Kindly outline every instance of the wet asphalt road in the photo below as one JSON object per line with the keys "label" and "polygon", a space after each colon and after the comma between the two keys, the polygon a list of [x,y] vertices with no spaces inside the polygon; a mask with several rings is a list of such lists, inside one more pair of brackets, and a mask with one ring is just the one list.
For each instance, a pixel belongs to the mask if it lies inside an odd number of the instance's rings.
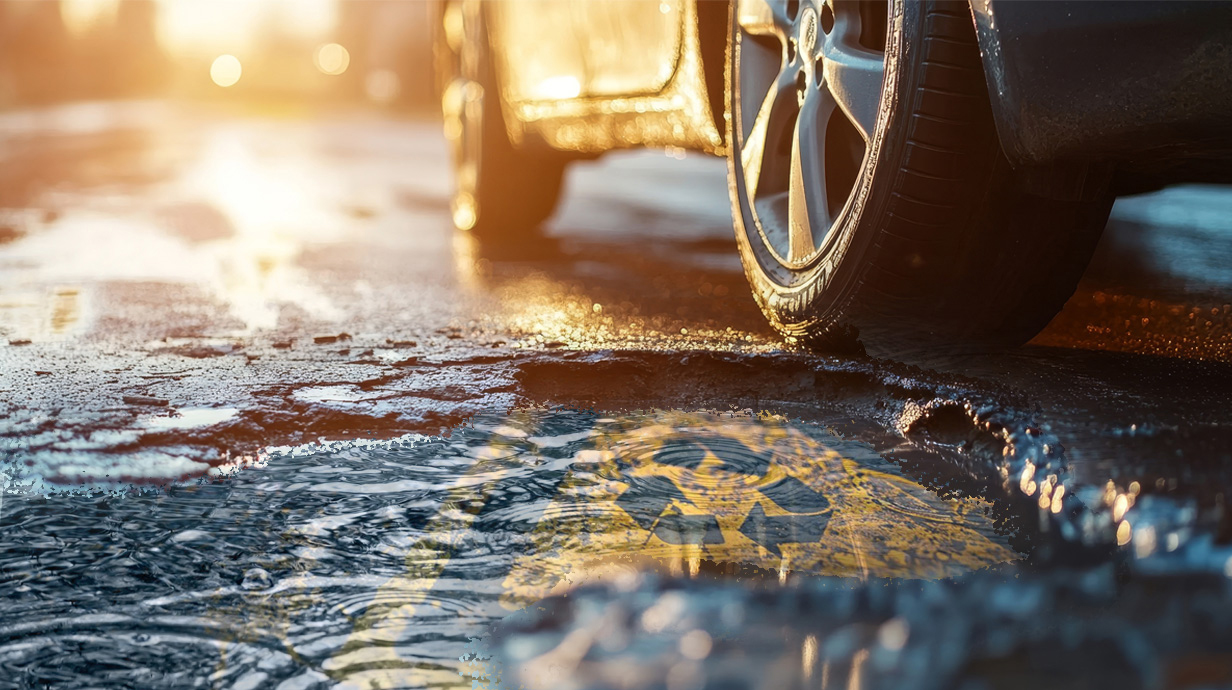
{"label": "wet asphalt road", "polygon": [[[436,124],[357,113],[255,115],[157,103],[75,105],[0,115],[0,341],[0,438],[7,495],[0,507],[0,590],[14,605],[0,623],[0,687],[124,685],[454,685],[468,640],[616,552],[636,567],[505,620],[480,655],[529,687],[617,687],[631,663],[647,668],[630,687],[779,687],[1011,687],[1022,678],[1071,674],[1075,688],[1110,679],[1124,687],[1202,687],[1231,683],[1228,577],[1232,575],[1232,517],[1224,508],[1232,463],[1232,192],[1194,187],[1120,201],[1087,278],[1063,313],[1027,347],[986,356],[909,350],[888,360],[801,351],[765,326],[745,286],[729,225],[722,161],[641,151],[578,165],[544,241],[516,247],[480,247],[449,227],[447,151]],[[208,641],[206,652],[158,656],[159,639]],[[822,475],[783,457],[845,458]],[[525,554],[572,554],[544,571],[516,560]],[[619,517],[568,508],[611,499]],[[161,623],[124,638],[153,609]],[[826,541],[843,526],[853,537],[842,546]],[[666,549],[625,552],[634,540]]]}

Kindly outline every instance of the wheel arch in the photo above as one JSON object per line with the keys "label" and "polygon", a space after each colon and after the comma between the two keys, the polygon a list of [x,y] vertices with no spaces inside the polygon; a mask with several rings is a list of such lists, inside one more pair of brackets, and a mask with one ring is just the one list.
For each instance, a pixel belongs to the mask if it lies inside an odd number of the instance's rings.
{"label": "wheel arch", "polygon": [[1225,70],[1215,69],[1232,41],[1232,22],[1227,21],[1227,9],[1216,3],[1188,1],[1156,2],[1062,0],[1045,3],[1023,3],[1006,0],[969,0],[999,138],[1006,156],[1015,167],[1036,167],[1076,161],[1102,162],[1159,171],[1161,183],[1196,180],[1198,171],[1189,162],[1206,162],[1209,169],[1223,168],[1223,180],[1232,179],[1229,168],[1232,131],[1227,114],[1232,108],[1232,79]]}
{"label": "wheel arch", "polygon": [[725,78],[728,44],[728,24],[731,12],[737,0],[695,0],[696,8],[698,42],[706,97],[714,124],[724,148],[727,144],[725,119],[728,115],[726,109]]}
{"label": "wheel arch", "polygon": [[[715,126],[721,137],[725,137],[726,125],[725,71],[728,59],[726,53],[728,49],[727,36],[731,13],[738,0],[695,0],[700,56],[707,96]],[[986,7],[989,0],[968,0],[980,47],[980,51],[990,95],[996,92],[994,75],[1001,73],[998,45],[995,33],[979,31],[976,6]],[[1002,120],[998,118],[997,123],[999,133]],[[1002,137],[1003,149],[1006,140]]]}

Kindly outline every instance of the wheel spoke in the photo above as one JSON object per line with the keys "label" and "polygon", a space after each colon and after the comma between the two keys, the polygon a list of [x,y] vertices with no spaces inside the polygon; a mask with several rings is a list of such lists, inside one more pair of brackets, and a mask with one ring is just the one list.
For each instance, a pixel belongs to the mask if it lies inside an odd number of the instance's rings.
{"label": "wheel spoke", "polygon": [[746,139],[740,153],[745,182],[750,197],[758,196],[772,180],[763,180],[763,172],[768,176],[773,173],[773,166],[767,166],[768,158],[787,134],[794,121],[797,110],[795,86],[788,73],[784,71],[773,83],[758,112],[749,135]]}
{"label": "wheel spoke", "polygon": [[789,4],[787,0],[739,0],[737,11],[737,23],[748,34],[758,36],[787,36],[794,17],[789,17],[787,12]]}
{"label": "wheel spoke", "polygon": [[[822,67],[826,85],[842,110],[857,128],[864,139],[868,141],[875,127],[884,79],[885,66],[883,53],[866,49],[859,45],[860,27],[859,15],[853,8],[837,12],[835,19],[835,25],[822,50]],[[843,2],[840,7],[851,5]]]}
{"label": "wheel spoke", "polygon": [[837,105],[827,91],[811,89],[804,101],[793,133],[788,203],[789,235],[790,239],[788,261],[799,262],[809,257],[815,250],[814,228],[828,228],[831,222],[828,211],[828,203],[825,179],[825,150],[826,130]]}
{"label": "wheel spoke", "polygon": [[789,237],[788,261],[795,262],[801,261],[815,250],[811,222],[808,216],[808,200],[806,194],[804,167],[799,151],[800,145],[800,133],[798,127],[793,139],[793,148],[791,160],[791,181],[788,199]]}

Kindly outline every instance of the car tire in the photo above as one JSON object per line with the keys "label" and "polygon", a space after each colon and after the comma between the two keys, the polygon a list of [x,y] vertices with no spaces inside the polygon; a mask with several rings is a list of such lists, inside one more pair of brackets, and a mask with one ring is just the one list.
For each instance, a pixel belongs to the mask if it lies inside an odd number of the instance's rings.
{"label": "car tire", "polygon": [[561,194],[565,163],[561,156],[545,150],[524,150],[511,143],[502,107],[497,70],[487,29],[487,3],[452,0],[439,4],[434,51],[446,138],[450,144],[456,184],[450,210],[455,226],[479,239],[507,241],[535,236],[543,222],[553,213]]}
{"label": "car tire", "polygon": [[[729,185],[739,251],[756,300],[773,325],[790,339],[837,347],[864,347],[887,355],[920,348],[984,348],[1021,344],[1043,328],[1074,292],[1112,207],[1105,177],[1082,168],[1056,175],[1043,194],[1009,166],[998,141],[971,15],[966,3],[893,0],[888,3],[736,0],[731,14],[727,71]],[[877,44],[883,39],[881,85],[875,94]],[[783,90],[795,85],[795,109]]]}

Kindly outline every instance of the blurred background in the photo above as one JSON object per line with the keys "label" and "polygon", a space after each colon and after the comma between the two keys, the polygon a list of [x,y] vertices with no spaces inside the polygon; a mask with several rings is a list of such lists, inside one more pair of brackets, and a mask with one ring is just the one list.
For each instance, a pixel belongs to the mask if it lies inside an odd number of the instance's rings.
{"label": "blurred background", "polygon": [[0,0],[0,109],[78,100],[164,98],[229,101],[247,106],[290,107],[330,104],[361,104],[394,109],[433,111],[429,2],[415,0]]}

